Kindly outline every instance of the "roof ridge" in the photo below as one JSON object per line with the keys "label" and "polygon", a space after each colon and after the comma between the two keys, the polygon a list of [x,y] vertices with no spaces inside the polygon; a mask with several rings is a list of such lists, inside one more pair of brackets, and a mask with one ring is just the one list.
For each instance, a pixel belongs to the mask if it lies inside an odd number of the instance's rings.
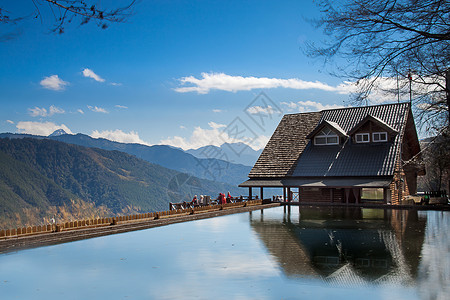
{"label": "roof ridge", "polygon": [[408,101],[404,102],[394,103],[388,103],[372,105],[360,106],[351,106],[347,107],[335,108],[326,109],[315,111],[306,112],[286,113],[283,115],[298,115],[303,114],[320,113],[328,111],[346,110],[357,109],[373,107],[387,106],[394,105],[410,105],[410,102]]}
{"label": "roof ridge", "polygon": [[359,109],[363,108],[376,107],[384,106],[397,105],[408,105],[411,103],[407,102],[401,102],[397,103],[388,103],[373,105],[359,106],[336,108],[326,109],[319,111],[322,112],[331,111],[342,110]]}
{"label": "roof ridge", "polygon": [[315,114],[323,112],[321,111],[313,111],[309,112],[305,112],[289,113],[285,113],[284,116],[300,115],[302,114],[306,115],[307,114]]}

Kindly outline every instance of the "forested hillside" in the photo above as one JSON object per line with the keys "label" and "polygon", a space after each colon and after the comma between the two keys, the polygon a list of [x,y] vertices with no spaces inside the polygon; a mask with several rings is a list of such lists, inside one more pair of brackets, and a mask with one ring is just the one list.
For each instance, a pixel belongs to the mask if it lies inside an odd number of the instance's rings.
{"label": "forested hillside", "polygon": [[198,158],[182,150],[165,145],[158,145],[148,146],[140,144],[129,144],[116,142],[101,138],[93,138],[87,135],[81,134],[65,134],[63,130],[57,134],[46,137],[21,134],[1,133],[0,138],[9,138],[13,139],[30,137],[38,139],[50,139],[86,147],[93,147],[108,150],[116,150],[130,154],[147,161],[174,170],[192,175],[196,177],[211,180],[228,183],[235,186],[247,180],[251,167],[226,161],[227,157],[232,158],[224,151],[216,147],[202,151],[196,154],[201,153],[203,158]]}
{"label": "forested hillside", "polygon": [[170,201],[175,202],[188,200],[195,193],[215,196],[219,192],[231,191],[235,195],[241,191],[235,186],[204,180],[156,165],[130,155],[117,151],[109,151],[93,148],[88,148],[45,139],[0,139],[0,227],[5,228],[33,224],[43,224],[55,215],[60,221],[83,217],[105,216],[166,210]]}
{"label": "forested hillside", "polygon": [[131,154],[149,162],[157,164],[167,168],[190,174],[196,177],[211,180],[228,183],[236,186],[241,183],[247,180],[251,167],[232,163],[224,160],[223,152],[217,151],[210,151],[202,158],[198,158],[182,150],[165,145],[158,145],[148,146],[140,144],[130,144],[120,143],[100,138],[96,139],[86,135],[80,134],[73,135],[67,134],[57,136],[49,137],[51,139],[73,144],[89,147],[94,147],[107,150],[116,150]]}

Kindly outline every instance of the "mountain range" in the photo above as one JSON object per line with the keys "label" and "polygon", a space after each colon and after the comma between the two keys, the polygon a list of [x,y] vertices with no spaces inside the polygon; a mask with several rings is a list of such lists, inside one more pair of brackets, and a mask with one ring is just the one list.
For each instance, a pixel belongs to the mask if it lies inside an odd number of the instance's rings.
{"label": "mountain range", "polygon": [[[68,134],[60,130],[47,137],[24,134],[1,133],[0,138],[9,138],[11,139],[28,137],[38,139],[49,139],[82,146],[98,148],[106,150],[116,150],[130,154],[149,162],[174,170],[192,175],[196,177],[230,184],[236,186],[249,178],[247,176],[251,169],[250,166],[241,164],[233,163],[223,158],[232,157],[229,153],[235,149],[242,149],[242,145],[238,144],[229,144],[217,149],[213,148],[202,148],[190,151],[195,155],[177,148],[165,145],[160,145],[148,146],[141,144],[120,143],[101,138],[93,138],[87,135],[81,134]],[[248,162],[254,158],[250,159],[250,152],[257,156],[257,152],[245,145],[248,149],[242,152],[242,159]],[[220,155],[214,156],[210,152],[204,151],[220,151]],[[208,157],[206,153],[210,153]]]}
{"label": "mountain range", "polygon": [[241,164],[247,166],[253,166],[263,150],[254,150],[246,144],[242,143],[224,143],[219,147],[211,145],[206,146],[196,149],[185,150],[186,152],[193,155],[198,158],[216,158],[227,161],[234,164]]}
{"label": "mountain range", "polygon": [[[31,224],[36,225],[47,222],[50,218],[56,216],[57,220],[65,220],[106,216],[163,210],[167,210],[168,202],[189,201],[193,194],[206,194],[214,197],[220,192],[230,191],[234,196],[243,192],[237,186],[203,179],[160,166],[120,151],[110,151],[92,147],[86,147],[53,140],[46,138],[27,138],[23,136],[20,138],[0,138],[0,228],[9,228]],[[127,149],[141,150],[143,155],[150,151],[137,145],[121,144]],[[87,144],[93,140],[84,136],[76,136],[78,141],[85,140]],[[106,145],[111,146],[113,142],[101,140]],[[170,154],[159,153],[160,157],[166,155],[170,161]],[[52,138],[71,137],[63,134]],[[173,158],[182,162],[184,157]],[[163,151],[177,150],[169,147]],[[161,149],[157,146],[155,152]],[[121,146],[118,142],[115,147]]]}

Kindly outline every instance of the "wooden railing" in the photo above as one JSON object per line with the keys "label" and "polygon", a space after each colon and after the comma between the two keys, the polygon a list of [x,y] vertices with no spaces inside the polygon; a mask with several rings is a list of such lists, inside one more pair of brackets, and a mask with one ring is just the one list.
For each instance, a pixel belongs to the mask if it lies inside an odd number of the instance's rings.
{"label": "wooden railing", "polygon": [[196,206],[182,209],[176,209],[165,211],[113,217],[81,220],[45,225],[23,227],[11,229],[0,230],[0,239],[15,238],[32,235],[45,234],[70,230],[75,230],[122,224],[126,223],[148,221],[191,214],[208,212],[240,207],[253,206],[262,204],[262,200],[251,200],[243,202],[228,203],[220,205]]}
{"label": "wooden railing", "polygon": [[[185,209],[192,208],[215,205],[219,204],[219,199],[211,199],[208,197],[202,201],[200,199],[196,205],[192,202],[183,202],[175,203],[169,202],[169,210]],[[250,198],[242,196],[238,197],[226,198],[227,202],[227,204],[230,203],[248,202],[251,198]],[[257,200],[259,199],[255,199],[253,200]]]}

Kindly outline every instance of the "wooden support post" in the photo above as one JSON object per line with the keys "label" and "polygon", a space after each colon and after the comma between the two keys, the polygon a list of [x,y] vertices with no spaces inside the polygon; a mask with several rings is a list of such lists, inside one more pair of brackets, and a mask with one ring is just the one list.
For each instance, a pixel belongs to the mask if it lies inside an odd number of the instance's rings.
{"label": "wooden support post", "polygon": [[285,197],[287,197],[286,192],[286,187],[283,187],[283,200],[285,203],[287,198]]}
{"label": "wooden support post", "polygon": [[287,188],[288,198],[288,202],[291,202],[292,200],[292,195],[290,187]]}
{"label": "wooden support post", "polygon": [[262,201],[264,199],[263,194],[263,187],[260,187],[260,197]]}
{"label": "wooden support post", "polygon": [[252,187],[249,187],[249,193],[248,200],[251,200],[252,198]]}

